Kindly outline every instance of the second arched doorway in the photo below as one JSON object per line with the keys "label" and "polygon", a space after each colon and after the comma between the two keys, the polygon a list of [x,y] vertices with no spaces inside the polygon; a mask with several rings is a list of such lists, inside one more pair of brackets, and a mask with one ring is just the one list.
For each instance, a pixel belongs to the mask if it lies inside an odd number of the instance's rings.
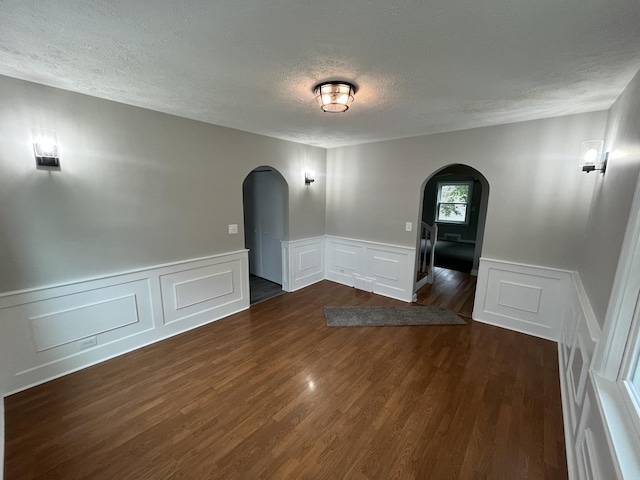
{"label": "second arched doorway", "polygon": [[417,241],[418,258],[416,263],[415,292],[427,283],[438,282],[435,273],[440,269],[446,269],[458,271],[473,275],[477,273],[483,242],[487,211],[489,191],[489,184],[483,174],[472,167],[461,164],[452,164],[434,173],[423,182],[420,209],[421,226]]}
{"label": "second arched doorway", "polygon": [[244,226],[245,238],[245,246],[249,251],[250,295],[252,304],[282,293],[283,274],[282,251],[282,241],[288,239],[288,185],[283,176],[274,168],[267,166],[260,166],[248,174],[243,183]]}

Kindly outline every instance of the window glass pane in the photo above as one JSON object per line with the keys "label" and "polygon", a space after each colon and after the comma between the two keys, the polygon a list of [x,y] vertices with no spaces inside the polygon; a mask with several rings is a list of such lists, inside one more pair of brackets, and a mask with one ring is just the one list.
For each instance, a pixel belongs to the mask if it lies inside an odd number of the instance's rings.
{"label": "window glass pane", "polygon": [[[637,393],[639,393],[640,391],[640,359],[636,365],[635,371],[631,380],[631,382],[634,386]],[[636,399],[640,402],[640,398]]]}
{"label": "window glass pane", "polygon": [[468,204],[470,195],[471,187],[470,183],[455,183],[438,183],[438,199],[436,221],[454,223],[467,223]]}
{"label": "window glass pane", "polygon": [[638,415],[640,416],[640,368],[636,365],[635,371],[630,376],[627,381],[628,391],[632,398],[631,404],[635,408]]}
{"label": "window glass pane", "polygon": [[442,185],[440,195],[440,202],[453,203],[462,203],[466,204],[468,201],[469,185],[461,184],[454,184],[450,185]]}
{"label": "window glass pane", "polygon": [[439,206],[438,216],[438,220],[440,221],[461,222],[465,222],[466,218],[466,205],[462,204],[448,203],[441,203]]}
{"label": "window glass pane", "polygon": [[640,408],[640,300],[636,296],[636,300],[634,316],[629,334],[627,340],[628,344],[627,348],[631,348],[631,356],[632,358],[626,378],[631,393],[634,397],[636,408]]}

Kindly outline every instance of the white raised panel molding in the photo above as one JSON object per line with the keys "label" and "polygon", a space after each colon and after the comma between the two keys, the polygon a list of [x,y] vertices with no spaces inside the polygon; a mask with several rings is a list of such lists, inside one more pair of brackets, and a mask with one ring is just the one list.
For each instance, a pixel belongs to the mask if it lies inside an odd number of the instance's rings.
{"label": "white raised panel molding", "polygon": [[292,292],[320,281],[325,278],[325,237],[314,237],[308,239],[289,241],[282,241],[283,255],[283,283],[282,287],[284,291]]}
{"label": "white raised panel molding", "polygon": [[[247,250],[169,264],[61,285],[0,294],[0,337],[8,339],[0,353],[0,394],[7,395],[89,366],[242,310],[249,308],[248,267]],[[95,344],[81,350],[79,342],[86,338],[95,339]]]}
{"label": "white raised panel molding", "polygon": [[164,315],[164,323],[168,324],[197,316],[204,317],[211,311],[240,301],[247,292],[243,292],[242,281],[241,262],[230,261],[172,273],[168,273],[160,276],[160,283],[162,295],[162,303]]}
{"label": "white raised panel molding", "polygon": [[[635,438],[625,426],[633,423],[633,419],[625,405],[620,404],[615,383],[600,379],[593,369],[594,358],[603,337],[578,273],[486,259],[481,259],[473,318],[514,330],[558,341],[559,368],[568,472],[571,480],[599,479],[618,480],[637,479],[640,468],[640,439]],[[620,462],[620,454],[624,457],[624,468]]]}
{"label": "white raised panel molding", "polygon": [[333,236],[326,236],[326,278],[332,281],[408,302],[412,302],[413,294],[413,280],[416,249],[412,248]]}
{"label": "white raised panel molding", "polygon": [[[628,438],[629,430],[623,427],[634,422],[624,405],[619,404],[615,383],[602,379],[594,370],[594,359],[602,337],[602,331],[596,320],[578,274],[574,271],[567,301],[569,305],[558,349],[566,450],[569,476],[573,480],[601,479],[614,480],[638,479],[637,474],[640,469],[640,459],[638,451],[639,438]],[[616,443],[626,445],[619,450],[624,451],[625,468],[621,468],[614,447]],[[624,450],[629,446],[635,446],[635,451]],[[609,414],[605,415],[605,409],[609,409]]]}
{"label": "white raised panel molding", "polygon": [[624,475],[620,470],[615,459],[611,445],[610,432],[611,425],[607,425],[599,399],[598,388],[593,380],[592,374],[590,374],[585,391],[586,397],[584,403],[586,407],[582,413],[582,420],[576,436],[574,447],[577,452],[579,479],[588,478],[614,480],[634,480],[638,478],[636,474]]}
{"label": "white raised panel molding", "polygon": [[354,284],[353,286],[357,289],[369,292],[373,292],[374,288],[374,284],[373,280],[358,276],[354,276]]}
{"label": "white raised panel molding", "polygon": [[328,236],[326,240],[326,278],[332,281],[350,286],[355,286],[355,278],[363,276],[364,266],[364,252],[365,246],[361,243],[357,241]]}
{"label": "white raised panel molding", "polygon": [[[99,335],[115,329],[127,327],[139,322],[136,294],[130,294],[122,297],[110,299],[94,303],[84,304],[58,312],[41,315],[29,318],[33,337],[37,352],[41,352],[89,337]],[[35,304],[46,309],[46,301]],[[86,318],[91,318],[92,322],[87,322]]]}
{"label": "white raised panel molding", "polygon": [[536,266],[526,265],[503,261],[481,258],[479,268],[473,315],[474,320],[499,326],[524,333],[556,341],[560,339],[564,323],[568,294],[571,284],[572,272]]}

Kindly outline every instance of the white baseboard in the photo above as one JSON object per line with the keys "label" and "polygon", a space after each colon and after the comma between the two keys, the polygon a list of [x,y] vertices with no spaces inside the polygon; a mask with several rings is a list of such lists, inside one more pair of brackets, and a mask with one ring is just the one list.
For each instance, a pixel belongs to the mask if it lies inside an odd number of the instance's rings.
{"label": "white baseboard", "polygon": [[[0,294],[0,337],[11,339],[0,352],[0,393],[8,395],[45,382],[238,312],[249,307],[248,266],[247,251],[242,251],[152,267],[119,275],[114,275],[50,287]],[[81,341],[90,343],[87,348],[81,349]]]}
{"label": "white baseboard", "polygon": [[283,290],[290,292],[295,291],[321,281],[325,278],[325,239],[323,235],[322,237],[315,237],[301,240],[287,241],[282,241],[283,255]]}
{"label": "white baseboard", "polygon": [[415,249],[412,248],[333,236],[326,236],[326,261],[325,274],[327,279],[339,283],[360,288],[374,293],[412,303],[413,298],[415,259]]}
{"label": "white baseboard", "polygon": [[414,290],[416,292],[426,285],[428,284],[428,280],[429,280],[428,276],[426,276],[416,282]]}
{"label": "white baseboard", "polygon": [[571,282],[571,272],[543,267],[526,265],[503,261],[481,258],[479,268],[473,315],[474,320],[506,328],[523,333],[555,341],[559,340],[567,307],[566,300]]}

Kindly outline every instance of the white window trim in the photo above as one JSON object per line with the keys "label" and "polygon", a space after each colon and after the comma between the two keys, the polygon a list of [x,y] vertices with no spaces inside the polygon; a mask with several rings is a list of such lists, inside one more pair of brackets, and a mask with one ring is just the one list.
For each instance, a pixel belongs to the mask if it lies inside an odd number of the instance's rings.
{"label": "white window trim", "polygon": [[640,293],[640,177],[636,188],[617,268],[608,308],[605,317],[602,341],[596,349],[593,365],[593,376],[601,409],[609,429],[609,441],[614,450],[617,467],[623,478],[636,478],[632,475],[640,469],[640,399],[635,396],[629,380],[638,364],[638,357],[640,353],[640,312],[635,312]]}
{"label": "white window trim", "polygon": [[622,396],[625,404],[631,413],[639,440],[640,438],[640,384],[634,384],[632,381],[637,371],[640,370],[640,311],[636,310],[634,313],[634,317],[630,326],[627,344],[624,353],[617,383],[622,390]]}
{"label": "white window trim", "polygon": [[[453,225],[469,225],[469,221],[471,212],[471,208],[473,189],[473,181],[466,181],[463,180],[459,181],[439,181],[437,184],[437,190],[435,218],[435,223]],[[440,220],[439,215],[440,206],[441,188],[444,185],[467,185],[469,188],[468,193],[468,197],[465,210],[465,220],[463,221]],[[451,202],[442,202],[446,204]]]}
{"label": "white window trim", "polygon": [[628,421],[634,415],[628,408],[627,397],[623,393],[618,383],[610,381],[592,371],[591,376],[596,389],[596,400],[599,408],[605,419],[607,439],[613,455],[613,459],[617,474],[617,478],[621,480],[637,480],[637,471],[640,471],[640,455],[638,451],[640,436],[634,421]]}
{"label": "white window trim", "polygon": [[594,362],[594,368],[600,375],[607,379],[616,381],[621,379],[622,375],[629,372],[623,372],[623,367],[630,361],[631,351],[636,345],[628,346],[631,340],[632,326],[636,302],[640,289],[640,181],[637,186],[619,259],[609,304],[605,317],[603,333],[603,341],[597,350]]}

